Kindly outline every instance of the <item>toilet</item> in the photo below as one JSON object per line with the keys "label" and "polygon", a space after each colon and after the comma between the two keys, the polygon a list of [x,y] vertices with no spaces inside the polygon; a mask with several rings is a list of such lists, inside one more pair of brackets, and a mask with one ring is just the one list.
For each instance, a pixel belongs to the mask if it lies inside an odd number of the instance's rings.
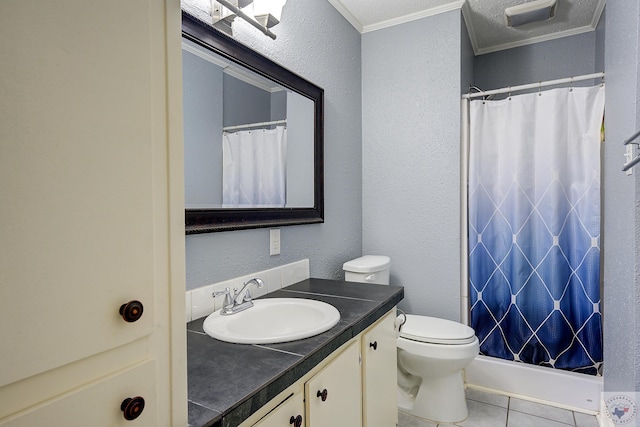
{"label": "toilet", "polygon": [[[479,343],[473,329],[458,322],[433,317],[407,314],[405,323],[401,325],[397,343],[398,404],[400,410],[415,416],[438,423],[452,423],[461,421],[468,417],[463,378],[463,370],[479,353]],[[346,281],[383,284],[389,284],[390,258],[385,256],[367,255],[345,263],[343,267]],[[403,319],[401,314],[398,319]]]}

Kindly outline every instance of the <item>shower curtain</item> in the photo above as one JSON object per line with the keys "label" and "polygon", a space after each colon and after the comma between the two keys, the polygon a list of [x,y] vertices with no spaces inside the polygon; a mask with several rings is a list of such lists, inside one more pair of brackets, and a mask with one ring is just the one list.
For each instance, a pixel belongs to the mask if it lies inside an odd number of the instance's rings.
{"label": "shower curtain", "polygon": [[479,339],[481,354],[533,364],[597,375],[602,363],[602,319],[600,305],[600,134],[604,108],[604,85],[586,88],[563,88],[510,97],[499,101],[476,100],[470,103],[469,196],[469,274],[470,322]]}
{"label": "shower curtain", "polygon": [[223,134],[223,207],[284,207],[286,202],[286,156],[287,148],[286,127],[278,126],[274,129],[262,129]]}

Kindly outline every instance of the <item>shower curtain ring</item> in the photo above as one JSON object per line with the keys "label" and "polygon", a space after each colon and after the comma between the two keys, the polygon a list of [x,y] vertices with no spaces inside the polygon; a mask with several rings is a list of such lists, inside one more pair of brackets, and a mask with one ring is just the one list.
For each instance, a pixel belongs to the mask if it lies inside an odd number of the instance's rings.
{"label": "shower curtain ring", "polygon": [[511,86],[509,86],[508,89],[508,99],[511,100]]}
{"label": "shower curtain ring", "polygon": [[573,90],[573,86],[574,80],[572,75],[571,79],[571,83],[570,92],[574,91]]}
{"label": "shower curtain ring", "polygon": [[539,85],[539,94],[538,92],[539,96],[541,96],[541,85],[542,87],[541,82],[540,80]]}

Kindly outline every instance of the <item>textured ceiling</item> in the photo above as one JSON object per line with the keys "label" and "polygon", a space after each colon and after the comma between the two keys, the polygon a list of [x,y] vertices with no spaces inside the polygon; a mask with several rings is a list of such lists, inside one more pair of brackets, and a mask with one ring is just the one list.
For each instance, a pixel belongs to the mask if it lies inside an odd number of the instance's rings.
{"label": "textured ceiling", "polygon": [[507,28],[503,9],[528,2],[525,0],[328,0],[359,32],[364,33],[444,12],[461,8],[476,55],[577,34],[594,30],[601,16],[606,0],[558,0],[556,16],[548,21],[533,23],[514,28]]}

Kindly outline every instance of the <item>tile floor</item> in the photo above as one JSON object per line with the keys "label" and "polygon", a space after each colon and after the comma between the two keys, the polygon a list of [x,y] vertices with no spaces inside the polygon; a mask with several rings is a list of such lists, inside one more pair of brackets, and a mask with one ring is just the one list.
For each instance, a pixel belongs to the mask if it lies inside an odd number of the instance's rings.
{"label": "tile floor", "polygon": [[398,427],[451,427],[455,426],[474,427],[564,427],[568,426],[581,427],[598,427],[598,422],[595,416],[536,403],[525,400],[483,392],[472,389],[467,389],[467,402],[470,416],[464,421],[453,424],[435,424],[413,416],[400,412]]}

